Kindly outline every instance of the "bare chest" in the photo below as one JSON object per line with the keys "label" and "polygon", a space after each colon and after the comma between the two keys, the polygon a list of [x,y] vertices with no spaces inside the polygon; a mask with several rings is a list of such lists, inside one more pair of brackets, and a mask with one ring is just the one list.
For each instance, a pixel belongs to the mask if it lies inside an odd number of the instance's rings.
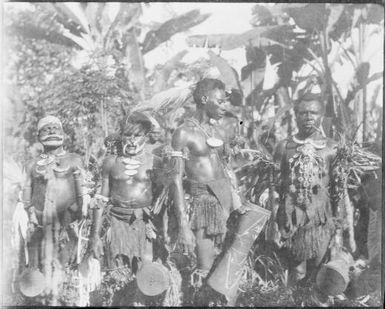
{"label": "bare chest", "polygon": [[112,167],[110,172],[110,176],[112,180],[121,181],[148,182],[147,181],[151,180],[152,175],[153,171],[153,160],[152,156],[147,156],[139,158],[132,158],[118,157],[115,163]]}
{"label": "bare chest", "polygon": [[190,139],[190,143],[188,145],[188,149],[191,156],[196,157],[207,157],[216,156],[223,153],[225,140],[225,133],[217,129],[211,131],[210,134],[202,131],[196,130]]}
{"label": "bare chest", "polygon": [[36,180],[42,180],[46,178],[51,170],[52,170],[56,178],[72,178],[74,172],[76,168],[73,163],[73,161],[66,157],[57,157],[55,158],[50,157],[46,158],[42,158],[38,160],[34,165],[32,169],[32,178]]}

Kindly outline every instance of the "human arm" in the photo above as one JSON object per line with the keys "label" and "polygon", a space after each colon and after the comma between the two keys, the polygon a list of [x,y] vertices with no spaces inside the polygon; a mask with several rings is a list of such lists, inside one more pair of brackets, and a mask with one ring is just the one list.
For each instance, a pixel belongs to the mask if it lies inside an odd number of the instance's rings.
{"label": "human arm", "polygon": [[[348,238],[348,245],[352,252],[356,251],[356,245],[354,233],[354,207],[350,199],[348,192],[348,181],[350,170],[349,163],[351,154],[348,153],[344,147],[340,147],[334,142],[328,140],[328,147],[331,151],[328,155],[329,173],[329,186],[331,202],[336,232],[334,247],[340,247],[344,245],[344,239],[346,235]],[[348,233],[343,233],[345,229]]]}
{"label": "human arm", "polygon": [[75,191],[76,201],[79,207],[83,208],[82,209],[82,213],[86,213],[83,209],[84,208],[88,206],[85,198],[84,198],[86,193],[84,189],[85,177],[85,172],[84,163],[81,157],[77,155],[76,155],[72,158],[73,174],[75,186]]}
{"label": "human arm", "polygon": [[96,194],[94,198],[93,207],[93,221],[91,231],[91,248],[93,253],[96,258],[99,258],[103,253],[103,247],[102,242],[100,237],[102,221],[102,217],[104,209],[109,199],[110,191],[110,170],[112,162],[111,157],[107,157],[104,161],[102,167],[102,184],[100,194]]}
{"label": "human arm", "polygon": [[278,192],[279,198],[279,205],[277,210],[276,219],[280,233],[285,238],[292,234],[294,228],[292,221],[292,213],[294,209],[293,202],[292,198],[286,194],[288,189],[287,178],[289,175],[289,168],[287,164],[286,151],[288,141],[285,140],[278,143],[273,155],[274,160],[279,166],[279,171],[273,174],[273,179],[274,177],[273,183],[276,184],[276,188]]}
{"label": "human arm", "polygon": [[34,206],[32,203],[33,186],[33,182],[32,171],[34,166],[34,162],[29,162],[24,168],[26,176],[25,182],[22,191],[22,198],[21,202],[23,203],[24,207],[28,214],[29,226],[30,230],[34,230],[35,226],[39,225],[36,215]]}
{"label": "human arm", "polygon": [[187,148],[187,137],[183,129],[176,129],[172,138],[172,149],[170,161],[171,177],[171,183],[170,187],[173,203],[173,207],[177,220],[179,230],[178,239],[179,244],[182,245],[184,251],[193,252],[195,244],[195,238],[190,228],[186,212],[183,185],[183,181],[182,181],[185,170],[185,159],[183,150]]}

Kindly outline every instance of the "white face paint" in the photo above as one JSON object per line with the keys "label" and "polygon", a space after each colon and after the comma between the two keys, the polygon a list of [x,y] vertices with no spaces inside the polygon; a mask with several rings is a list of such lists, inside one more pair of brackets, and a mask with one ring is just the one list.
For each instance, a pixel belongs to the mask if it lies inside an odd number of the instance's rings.
{"label": "white face paint", "polygon": [[125,130],[124,135],[123,133],[122,139],[123,155],[126,156],[133,156],[139,153],[144,148],[146,141],[147,137],[146,132],[142,124],[134,123],[135,124],[128,125]]}
{"label": "white face paint", "polygon": [[45,125],[40,129],[39,134],[39,139],[40,143],[44,146],[51,147],[59,147],[63,145],[64,137],[63,130],[60,124],[54,123],[50,123]]}

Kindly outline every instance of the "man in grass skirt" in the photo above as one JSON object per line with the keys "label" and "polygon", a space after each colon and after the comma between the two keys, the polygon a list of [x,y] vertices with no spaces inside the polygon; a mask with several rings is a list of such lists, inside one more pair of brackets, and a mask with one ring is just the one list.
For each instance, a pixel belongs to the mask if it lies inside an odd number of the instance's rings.
{"label": "man in grass skirt", "polygon": [[[204,284],[216,258],[224,247],[224,242],[227,231],[227,221],[232,211],[238,208],[242,212],[246,211],[246,207],[241,207],[239,197],[236,192],[236,185],[228,164],[231,153],[229,145],[231,140],[235,136],[230,136],[233,132],[229,132],[220,122],[229,110],[230,106],[225,94],[225,86],[223,82],[217,79],[205,78],[197,83],[192,95],[196,104],[196,111],[193,117],[185,119],[184,123],[176,129],[172,137],[170,156],[171,193],[175,215],[177,219],[178,233],[176,241],[180,251],[186,253],[196,253],[197,261],[197,266],[191,277],[191,284],[197,288],[205,288]],[[198,292],[196,301],[209,303],[207,297],[201,297]],[[190,204],[186,203],[185,196],[187,192],[190,197]]]}
{"label": "man in grass skirt", "polygon": [[294,284],[306,277],[309,261],[316,267],[319,266],[326,254],[336,229],[335,211],[333,202],[330,196],[329,189],[334,185],[332,179],[332,163],[336,156],[336,142],[325,136],[321,128],[321,122],[324,112],[323,99],[320,94],[306,93],[296,102],[295,111],[298,129],[298,133],[282,142],[277,147],[275,157],[281,164],[280,195],[280,204],[277,215],[277,220],[284,245],[289,251],[290,256],[289,267],[289,283]]}
{"label": "man in grass skirt", "polygon": [[[115,151],[111,152],[105,159],[102,166],[102,184],[100,194],[96,194],[96,202],[94,206],[94,220],[91,232],[91,248],[96,258],[104,254],[108,269],[130,269],[131,275],[135,274],[142,264],[153,260],[153,247],[152,242],[156,237],[155,229],[151,219],[151,209],[157,189],[154,181],[157,167],[161,163],[159,158],[153,154],[152,147],[148,141],[154,125],[153,120],[143,113],[136,112],[123,119],[120,136],[115,136]],[[107,221],[107,226],[102,223]],[[128,279],[126,275],[124,280]]]}

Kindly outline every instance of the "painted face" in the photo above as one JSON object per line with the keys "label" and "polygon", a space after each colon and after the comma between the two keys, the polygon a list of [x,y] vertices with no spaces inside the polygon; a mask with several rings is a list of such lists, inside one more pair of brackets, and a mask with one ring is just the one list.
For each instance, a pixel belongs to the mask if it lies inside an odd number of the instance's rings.
{"label": "painted face", "polygon": [[122,137],[122,139],[123,155],[128,156],[136,155],[138,153],[142,150],[145,144],[146,140],[146,131],[143,125],[141,124],[133,124],[128,126],[127,126]]}
{"label": "painted face", "polygon": [[63,145],[64,135],[62,127],[59,124],[55,123],[49,123],[41,128],[39,132],[39,139],[40,143],[44,146],[53,147],[59,147]]}
{"label": "painted face", "polygon": [[149,133],[149,138],[152,143],[159,142],[165,141],[164,140],[164,134],[160,128],[156,128]]}
{"label": "painted face", "polygon": [[311,135],[320,127],[323,114],[321,103],[316,100],[310,101],[304,101],[299,103],[296,112],[296,116],[297,124],[299,132],[305,135]]}
{"label": "painted face", "polygon": [[204,108],[206,111],[208,116],[213,119],[218,120],[224,116],[229,104],[227,100],[226,101],[225,91],[220,89],[215,89],[208,92],[207,96],[203,97],[202,100],[203,105],[204,103]]}

